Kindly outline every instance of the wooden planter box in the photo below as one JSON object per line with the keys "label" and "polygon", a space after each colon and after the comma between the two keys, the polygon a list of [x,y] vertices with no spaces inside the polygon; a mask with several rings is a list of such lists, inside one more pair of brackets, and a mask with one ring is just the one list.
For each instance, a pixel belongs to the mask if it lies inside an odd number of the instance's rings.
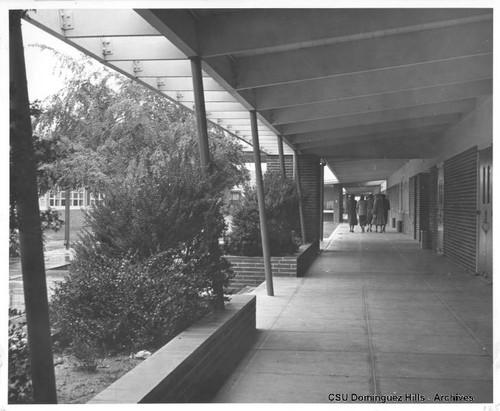
{"label": "wooden planter box", "polygon": [[[300,277],[304,276],[310,266],[315,259],[319,252],[319,241],[302,245],[294,255],[278,257],[271,257],[271,263],[273,276],[277,276]],[[256,257],[234,256],[229,255],[224,257],[231,263],[235,276],[231,281],[229,287],[234,292],[238,291],[246,287],[256,287],[265,281],[264,262],[262,257]]]}

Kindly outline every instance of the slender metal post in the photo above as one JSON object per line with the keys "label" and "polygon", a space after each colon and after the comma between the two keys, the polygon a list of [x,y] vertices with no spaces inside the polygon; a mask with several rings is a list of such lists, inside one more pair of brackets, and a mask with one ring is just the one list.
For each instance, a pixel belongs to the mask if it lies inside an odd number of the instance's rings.
{"label": "slender metal post", "polygon": [[274,296],[272,273],[269,242],[266,217],[265,212],[265,200],[261,165],[260,148],[258,132],[256,111],[251,110],[250,115],[252,135],[252,139],[256,176],[256,182],[258,202],[260,222],[262,244],[266,283],[268,296]]}
{"label": "slender metal post", "polygon": [[201,163],[203,167],[209,167],[210,163],[210,155],[208,138],[207,121],[205,105],[203,82],[201,63],[201,59],[198,57],[190,57],[192,74],[197,122],[198,129],[199,147]]}
{"label": "slender metal post", "polygon": [[306,237],[305,218],[304,211],[303,196],[301,182],[299,163],[297,150],[294,154],[295,172],[295,176],[297,189],[299,196],[299,213],[301,230],[301,234],[303,243],[306,243]]}
{"label": "slender metal post", "polygon": [[[195,101],[195,108],[197,120],[199,149],[201,165],[209,175],[212,171],[208,135],[207,120],[204,95],[202,71],[200,57],[190,57],[191,64],[193,85]],[[212,284],[216,298],[214,302],[216,310],[222,310],[225,308],[224,301],[224,293],[223,284],[218,280],[214,279]],[[211,254],[220,253],[220,250],[217,237],[209,243],[209,251]]]}
{"label": "slender metal post", "polygon": [[70,246],[70,194],[70,190],[66,188],[65,193],[65,231],[64,244],[66,249],[69,250]]}
{"label": "slender metal post", "polygon": [[9,13],[10,25],[9,53],[10,57],[10,138],[12,161],[12,169],[18,176],[17,186],[16,205],[19,220],[19,235],[23,284],[27,325],[27,329],[34,403],[57,403],[57,399],[51,337],[44,259],[36,174],[36,162],[35,162],[27,85],[21,24],[22,11],[12,9]]}
{"label": "slender metal post", "polygon": [[320,219],[319,234],[319,238],[321,242],[323,240],[324,230],[324,169],[325,165],[322,161],[320,164],[320,185],[319,212]]}
{"label": "slender metal post", "polygon": [[286,170],[284,157],[283,142],[283,136],[279,135],[278,138],[278,146],[279,154],[280,166],[283,179],[285,179],[287,178],[286,174]]}

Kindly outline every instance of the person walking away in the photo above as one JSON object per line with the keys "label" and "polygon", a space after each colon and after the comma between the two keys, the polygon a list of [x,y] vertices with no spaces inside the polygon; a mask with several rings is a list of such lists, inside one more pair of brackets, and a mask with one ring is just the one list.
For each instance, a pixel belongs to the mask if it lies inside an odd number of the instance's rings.
{"label": "person walking away", "polygon": [[381,197],[383,201],[384,209],[384,224],[382,228],[382,231],[385,232],[386,230],[386,225],[388,221],[388,213],[390,209],[390,203],[385,194],[382,194]]}
{"label": "person walking away", "polygon": [[367,201],[366,199],[367,207],[367,227],[368,225],[367,232],[372,232],[373,209],[374,205],[374,198],[373,194],[369,193]]}
{"label": "person walking away", "polygon": [[347,207],[348,221],[350,229],[350,232],[354,232],[354,226],[357,225],[357,216],[356,211],[357,203],[354,197],[354,195],[349,195],[349,196],[347,200]]}
{"label": "person walking away", "polygon": [[380,232],[382,232],[382,229],[385,224],[384,213],[384,202],[380,194],[377,194],[375,197],[373,212],[373,224],[374,224],[376,228],[376,232],[379,232],[378,229],[380,225]]}
{"label": "person walking away", "polygon": [[359,219],[359,224],[362,230],[362,232],[365,232],[365,228],[367,221],[367,202],[364,197],[364,195],[361,195],[359,200],[357,204],[357,212]]}

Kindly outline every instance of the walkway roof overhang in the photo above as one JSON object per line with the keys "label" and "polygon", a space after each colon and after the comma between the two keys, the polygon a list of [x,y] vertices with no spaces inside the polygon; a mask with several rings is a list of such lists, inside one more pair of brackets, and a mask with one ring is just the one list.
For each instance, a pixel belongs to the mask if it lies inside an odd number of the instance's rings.
{"label": "walkway roof overhang", "polygon": [[313,155],[325,161],[348,192],[362,192],[386,179],[410,159],[435,158],[441,147],[443,134],[492,94],[493,60],[493,9],[421,9],[202,9],[56,10],[40,9],[30,12],[28,20],[120,72],[165,95],[172,100],[193,109],[194,102],[189,57],[202,58],[206,105],[209,120],[220,125],[230,133],[251,143],[249,110],[257,110],[261,149],[270,154],[278,154],[277,136],[282,135],[286,144],[285,155],[296,149],[299,153]]}

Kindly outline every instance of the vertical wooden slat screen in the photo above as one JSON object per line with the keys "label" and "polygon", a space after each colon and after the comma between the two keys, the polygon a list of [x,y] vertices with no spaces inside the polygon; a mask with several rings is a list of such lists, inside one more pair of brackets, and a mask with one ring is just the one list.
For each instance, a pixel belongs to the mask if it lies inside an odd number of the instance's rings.
{"label": "vertical wooden slat screen", "polygon": [[415,202],[416,198],[415,194],[416,180],[416,176],[409,177],[409,230],[408,234],[412,235],[412,239],[417,239],[416,232],[416,211]]}
{"label": "vertical wooden slat screen", "polygon": [[398,218],[399,220],[399,215],[398,211],[400,208],[399,201],[399,197],[400,185],[396,184],[387,189],[386,194],[387,198],[390,203],[389,220],[387,223],[387,227],[392,227],[392,219],[395,218],[397,222]]}
{"label": "vertical wooden slat screen", "polygon": [[429,181],[430,177],[429,173],[420,173],[415,176],[415,235],[419,242],[423,242],[421,237],[422,231],[429,232]]}
{"label": "vertical wooden slat screen", "polygon": [[430,171],[429,188],[429,222],[430,240],[431,250],[437,250],[437,245],[438,223],[437,216],[438,206],[438,170],[437,166],[433,166]]}
{"label": "vertical wooden slat screen", "polygon": [[318,240],[319,236],[319,201],[320,179],[320,163],[316,156],[300,155],[298,159],[302,187],[305,197],[304,212],[305,210],[306,237],[306,241],[311,243]]}
{"label": "vertical wooden slat screen", "polygon": [[444,236],[443,253],[469,271],[474,272],[476,268],[477,224],[477,196],[478,164],[477,147],[474,147],[444,162]]}

